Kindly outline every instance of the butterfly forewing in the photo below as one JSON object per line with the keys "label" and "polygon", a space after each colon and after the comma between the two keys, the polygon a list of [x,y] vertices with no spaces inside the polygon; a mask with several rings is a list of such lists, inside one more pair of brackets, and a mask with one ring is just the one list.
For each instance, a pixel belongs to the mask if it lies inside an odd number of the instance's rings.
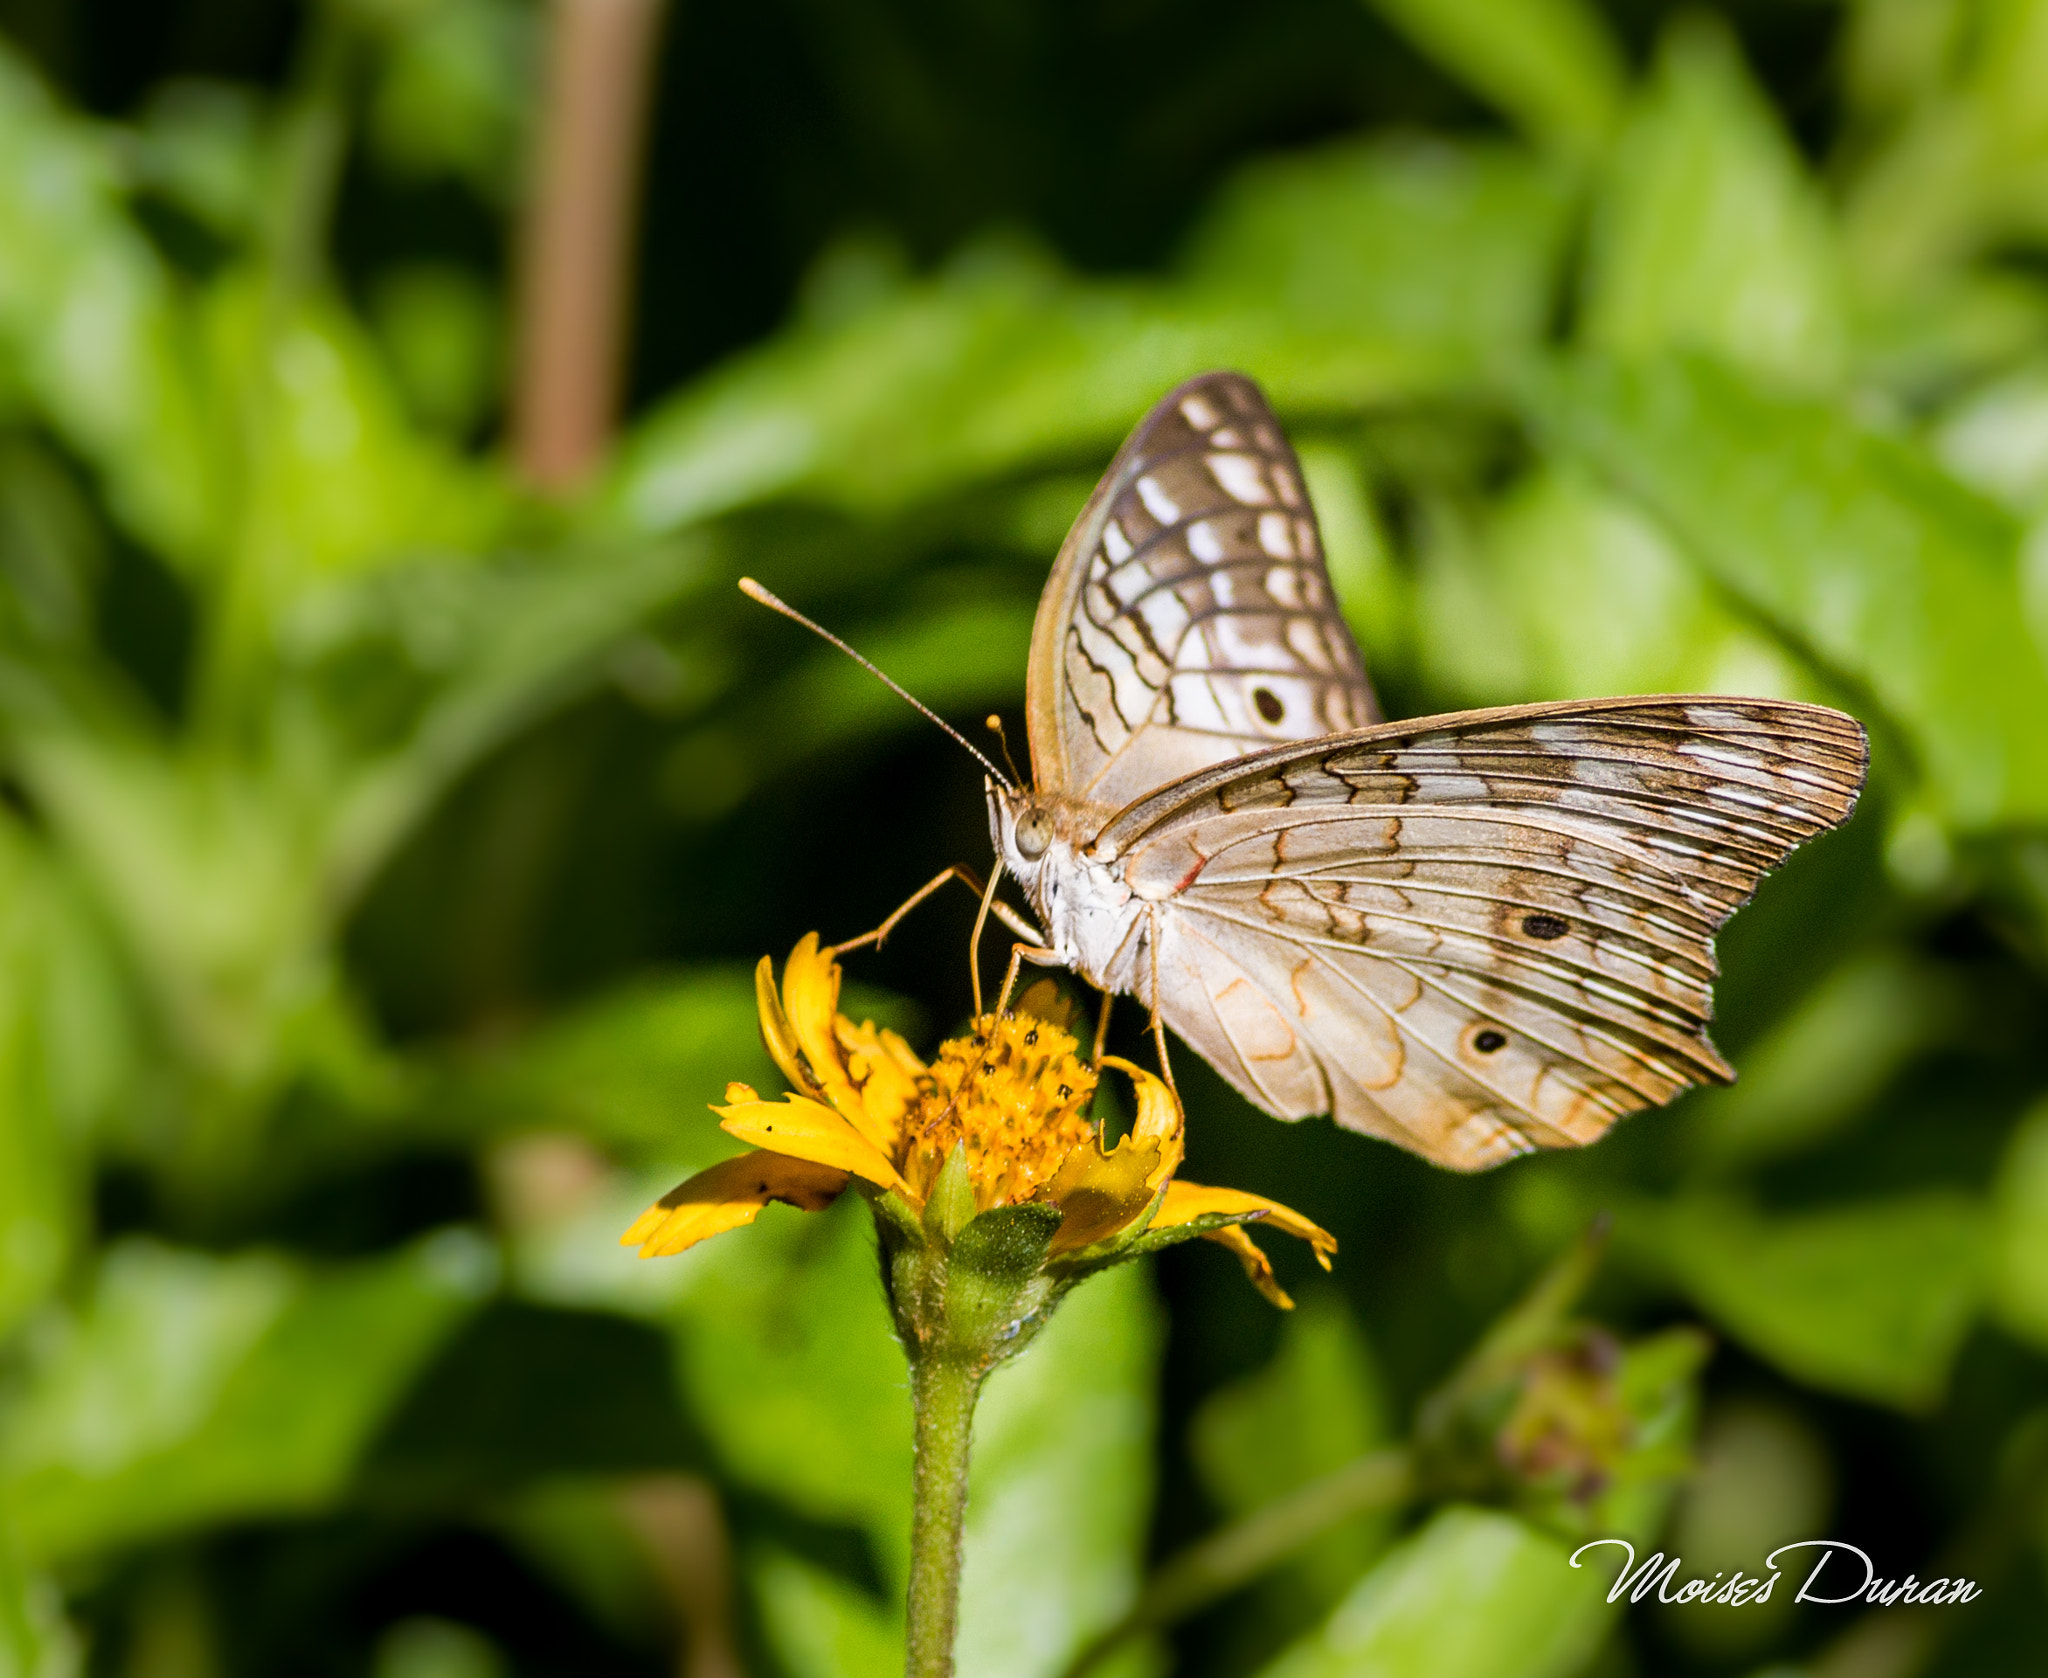
{"label": "butterfly forewing", "polygon": [[1702,697],[1518,707],[1376,728],[1191,776],[1127,807],[1097,837],[1096,855],[1122,859],[1124,881],[1153,904],[1160,1013],[1255,1102],[1284,1117],[1324,1111],[1458,1168],[1478,1168],[1533,1147],[1590,1142],[1621,1115],[1731,1074],[1708,1039],[1715,930],[1795,844],[1847,818],[1862,780],[1865,742],[1854,721],[1816,706]]}
{"label": "butterfly forewing", "polygon": [[1309,740],[1362,727],[1379,716],[1355,641],[1338,613],[1298,462],[1259,390],[1240,374],[1215,373],[1190,381],[1165,397],[1130,437],[1068,538],[1045,591],[1034,630],[1028,695],[1034,775],[1039,789],[1117,806],[1174,778],[1278,743]]}

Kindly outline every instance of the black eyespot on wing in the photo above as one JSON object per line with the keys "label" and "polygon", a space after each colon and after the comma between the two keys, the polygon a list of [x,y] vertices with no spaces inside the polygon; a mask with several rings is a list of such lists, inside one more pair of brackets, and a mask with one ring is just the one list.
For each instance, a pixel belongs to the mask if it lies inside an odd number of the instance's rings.
{"label": "black eyespot on wing", "polygon": [[1280,697],[1268,689],[1262,687],[1253,690],[1253,702],[1260,716],[1269,724],[1279,724],[1285,716],[1285,706]]}
{"label": "black eyespot on wing", "polygon": [[1507,1040],[1503,1033],[1492,1029],[1483,1029],[1472,1038],[1472,1045],[1476,1052],[1483,1054],[1492,1054],[1505,1047]]}
{"label": "black eyespot on wing", "polygon": [[1563,936],[1570,930],[1568,922],[1561,917],[1544,913],[1532,913],[1522,920],[1521,929],[1525,935],[1538,940],[1553,940]]}

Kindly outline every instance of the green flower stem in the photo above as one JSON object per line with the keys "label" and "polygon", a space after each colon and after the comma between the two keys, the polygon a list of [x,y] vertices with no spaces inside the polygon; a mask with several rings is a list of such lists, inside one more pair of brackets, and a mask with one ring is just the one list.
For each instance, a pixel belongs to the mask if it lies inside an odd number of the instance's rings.
{"label": "green flower stem", "polygon": [[1251,1581],[1300,1548],[1349,1518],[1404,1503],[1413,1492],[1414,1472],[1409,1452],[1399,1449],[1370,1453],[1276,1501],[1169,1558],[1152,1577],[1127,1615],[1082,1650],[1061,1678],[1081,1678],[1121,1644],[1144,1631],[1171,1625]]}
{"label": "green flower stem", "polygon": [[915,1417],[914,1506],[907,1611],[906,1678],[952,1678],[957,1627],[963,1531],[973,1411],[985,1371],[973,1363],[932,1351],[912,1359],[912,1392]]}

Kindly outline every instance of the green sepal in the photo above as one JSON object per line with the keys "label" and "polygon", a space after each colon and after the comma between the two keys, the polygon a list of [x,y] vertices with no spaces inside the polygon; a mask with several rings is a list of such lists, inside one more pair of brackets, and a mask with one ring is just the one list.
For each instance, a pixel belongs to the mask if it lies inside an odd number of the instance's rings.
{"label": "green sepal", "polygon": [[923,1214],[923,1227],[929,1238],[947,1247],[975,1217],[977,1205],[963,1142],[956,1142],[931,1188]]}
{"label": "green sepal", "polygon": [[995,1207],[968,1221],[953,1243],[952,1260],[956,1272],[967,1272],[991,1287],[1022,1288],[1039,1274],[1045,1263],[1050,1244],[1064,1218],[1059,1209],[1043,1202]]}
{"label": "green sepal", "polygon": [[1148,1227],[1166,1193],[1163,1186],[1152,1206],[1124,1232],[1056,1260],[1054,1268],[1063,1275],[1085,1276],[1122,1262],[1156,1252],[1230,1225],[1262,1221],[1266,1214],[1262,1209],[1236,1213],[1207,1213],[1189,1221],[1161,1229]]}
{"label": "green sepal", "polygon": [[885,1245],[921,1248],[926,1245],[926,1232],[917,1210],[896,1189],[884,1189],[856,1178],[854,1183],[862,1190],[874,1214]]}

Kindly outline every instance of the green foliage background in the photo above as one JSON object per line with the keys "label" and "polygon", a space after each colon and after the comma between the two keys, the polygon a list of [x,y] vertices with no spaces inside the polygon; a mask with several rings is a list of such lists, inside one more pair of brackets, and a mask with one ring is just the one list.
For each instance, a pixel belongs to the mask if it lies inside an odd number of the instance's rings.
{"label": "green foliage background", "polygon": [[[2048,1590],[2048,4],[2041,0],[1762,0],[1719,13],[1571,0],[677,7],[662,50],[628,423],[602,482],[567,507],[523,495],[501,460],[509,226],[534,98],[538,14],[519,0],[335,0],[322,7],[7,0],[0,48],[0,1673],[477,1675],[695,1670],[635,1488],[709,1483],[734,1550],[736,1632],[749,1672],[807,1678],[892,1670],[907,1525],[908,1406],[857,1211],[781,1212],[680,1260],[639,1266],[613,1242],[650,1196],[729,1150],[702,1103],[761,1067],[746,969],[809,929],[849,936],[949,860],[986,860],[977,772],[865,678],[736,596],[746,570],[828,620],[942,710],[1017,714],[1030,613],[1056,543],[1123,430],[1175,379],[1220,364],[1260,377],[1297,435],[1345,601],[1393,714],[1590,693],[1722,688],[1830,701],[1871,726],[1873,779],[1854,826],[1797,858],[1724,937],[1720,1037],[1743,1081],[1632,1121],[1599,1148],[1462,1180],[1318,1123],[1278,1127],[1192,1068],[1189,1175],[1284,1198],[1342,1238],[1333,1281],[1275,1254],[1304,1309],[1280,1320],[1207,1248],[1091,1283],[984,1406],[971,1525],[963,1673],[1046,1676],[1126,1605],[1149,1560],[1405,1431],[1478,1333],[1598,1209],[1616,1220],[1594,1312],[1626,1333],[1708,1324],[1695,1473],[1631,1519],[1708,1574],[1821,1535],[1856,1541],[1886,1573],[1977,1577],[1968,1609],[1607,1609],[1547,1526],[1473,1503],[1354,1524],[1124,1664],[1198,1676],[2038,1672]],[[964,893],[853,967],[863,1001],[928,1044],[966,1012]]]}

